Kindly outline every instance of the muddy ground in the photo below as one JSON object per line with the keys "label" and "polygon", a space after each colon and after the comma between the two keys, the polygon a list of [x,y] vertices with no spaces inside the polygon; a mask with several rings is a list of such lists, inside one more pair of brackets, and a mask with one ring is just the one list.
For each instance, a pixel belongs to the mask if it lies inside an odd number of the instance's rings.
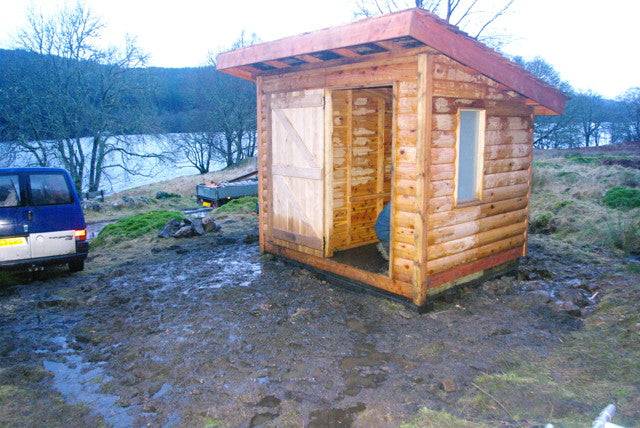
{"label": "muddy ground", "polygon": [[[227,219],[221,233],[185,240],[150,240],[141,248],[131,245],[96,252],[84,273],[69,276],[65,271],[49,271],[35,278],[21,277],[18,284],[0,287],[0,426],[242,426],[397,426],[403,423],[426,426],[473,425],[529,426],[549,421],[577,424],[591,419],[612,400],[618,404],[620,421],[632,425],[640,421],[639,367],[635,359],[640,332],[636,298],[640,298],[638,272],[603,254],[595,256],[534,235],[530,240],[530,254],[511,275],[446,294],[426,314],[382,295],[339,286],[305,269],[259,253],[255,239],[255,221]],[[595,370],[602,365],[582,344],[604,340],[598,352],[612,352],[621,374]],[[577,310],[558,307],[554,300],[575,293],[588,298]],[[608,297],[619,299],[627,312],[599,310]],[[604,337],[616,337],[622,324],[626,335],[611,347]],[[596,385],[603,393],[590,393]]]}

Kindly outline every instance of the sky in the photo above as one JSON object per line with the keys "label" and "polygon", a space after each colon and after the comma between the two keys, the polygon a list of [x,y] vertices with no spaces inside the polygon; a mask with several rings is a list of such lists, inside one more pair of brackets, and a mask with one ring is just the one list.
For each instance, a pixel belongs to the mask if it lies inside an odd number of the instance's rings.
{"label": "sky", "polygon": [[[218,51],[232,43],[243,30],[256,34],[261,40],[266,41],[349,22],[355,19],[356,0],[241,0],[84,0],[85,4],[106,23],[104,42],[115,45],[122,44],[126,34],[135,37],[139,46],[150,55],[149,65],[169,67],[199,66],[205,64],[209,53]],[[502,49],[506,54],[522,56],[529,59],[540,55],[557,69],[562,77],[578,90],[591,90],[611,98],[619,96],[628,88],[640,85],[640,58],[638,44],[640,37],[636,31],[640,14],[640,0],[518,0],[508,14],[497,23],[496,31],[509,35],[508,42]],[[52,14],[71,0],[0,0],[0,48],[12,48],[16,46],[15,35],[25,24],[28,13],[31,8]]]}

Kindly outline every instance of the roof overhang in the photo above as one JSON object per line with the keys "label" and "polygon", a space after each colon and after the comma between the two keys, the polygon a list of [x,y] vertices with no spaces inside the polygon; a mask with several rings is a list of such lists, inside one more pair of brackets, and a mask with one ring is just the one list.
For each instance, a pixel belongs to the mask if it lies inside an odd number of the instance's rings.
{"label": "roof overhang", "polygon": [[305,67],[330,66],[346,62],[365,61],[383,53],[394,52],[428,46],[500,83],[530,100],[537,114],[562,114],[566,101],[566,95],[542,81],[519,66],[431,13],[415,8],[391,14],[366,19],[352,23],[254,45],[223,53],[217,56],[217,70],[253,81],[259,75],[296,71]]}

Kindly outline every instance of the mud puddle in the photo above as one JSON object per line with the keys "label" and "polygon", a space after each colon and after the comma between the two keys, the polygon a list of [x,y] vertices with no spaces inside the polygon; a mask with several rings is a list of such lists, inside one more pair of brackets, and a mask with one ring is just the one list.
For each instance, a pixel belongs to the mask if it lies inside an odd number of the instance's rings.
{"label": "mud puddle", "polygon": [[118,405],[118,396],[101,392],[102,386],[113,378],[106,374],[100,363],[90,363],[86,361],[72,349],[68,346],[66,337],[57,336],[51,340],[61,348],[55,355],[55,359],[44,359],[43,364],[44,368],[53,374],[53,386],[64,398],[69,404],[82,404],[87,406],[93,413],[102,417],[108,425],[116,428],[132,426],[134,420],[128,410]]}

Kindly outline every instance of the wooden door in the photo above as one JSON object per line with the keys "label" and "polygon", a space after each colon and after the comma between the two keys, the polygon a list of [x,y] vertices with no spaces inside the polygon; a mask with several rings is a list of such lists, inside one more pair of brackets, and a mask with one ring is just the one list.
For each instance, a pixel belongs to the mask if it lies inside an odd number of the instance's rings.
{"label": "wooden door", "polygon": [[272,139],[272,234],[274,238],[323,252],[324,244],[324,181],[323,177],[324,151],[324,90],[308,90],[271,95]]}

